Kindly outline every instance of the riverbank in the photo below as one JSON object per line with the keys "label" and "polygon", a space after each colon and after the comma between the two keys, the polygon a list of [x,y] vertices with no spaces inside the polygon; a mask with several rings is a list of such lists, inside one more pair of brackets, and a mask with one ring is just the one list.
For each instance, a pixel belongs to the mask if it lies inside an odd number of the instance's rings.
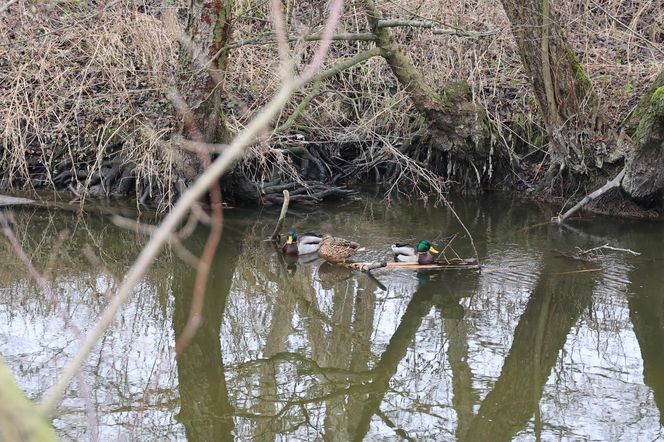
{"label": "riverbank", "polygon": [[[624,150],[607,156],[602,143],[590,145],[592,176],[578,186],[561,182],[556,186],[541,188],[549,162],[543,130],[506,16],[491,1],[472,2],[429,2],[431,18],[446,23],[454,16],[455,28],[484,33],[442,36],[423,29],[395,28],[392,35],[434,89],[464,80],[474,101],[482,105],[491,124],[490,142],[477,148],[486,153],[479,161],[436,149],[422,115],[415,110],[407,92],[381,58],[373,58],[306,88],[287,105],[272,131],[247,151],[241,163],[221,182],[225,200],[278,205],[282,188],[307,189],[298,196],[299,202],[313,204],[328,198],[344,198],[359,184],[370,182],[383,185],[388,199],[409,198],[436,202],[445,192],[472,193],[498,188],[560,201],[578,199],[618,173],[624,161]],[[156,4],[135,5],[126,1],[97,6],[84,2],[55,5],[12,5],[0,15],[0,122],[1,126],[0,189],[38,189],[69,192],[73,198],[135,198],[140,205],[154,205],[166,211],[200,172],[191,162],[191,146],[181,138],[183,119],[177,108],[178,78],[186,74],[180,70],[183,16]],[[595,8],[581,11],[573,1],[557,5],[563,24],[575,24],[569,38],[603,105],[605,123],[617,133],[660,67],[648,45],[635,43],[630,34],[616,29],[614,18],[633,25],[636,30],[654,42],[661,38],[652,24],[657,22],[657,10],[634,3],[604,12]],[[253,38],[271,30],[265,5],[235,5],[232,43],[224,76],[224,119],[230,134],[239,132],[274,92],[279,84],[277,47]],[[366,49],[373,43],[335,42],[325,69],[352,59],[358,49]],[[291,10],[288,17],[292,30],[307,34],[302,22],[315,23],[322,11]],[[362,29],[365,19],[350,13],[342,19],[342,28]],[[385,16],[401,16],[404,5],[380,5]],[[293,43],[294,54],[303,57],[312,48],[302,41]],[[619,208],[628,214],[638,212],[618,199],[609,211]],[[601,211],[611,202],[608,198],[596,203]]]}

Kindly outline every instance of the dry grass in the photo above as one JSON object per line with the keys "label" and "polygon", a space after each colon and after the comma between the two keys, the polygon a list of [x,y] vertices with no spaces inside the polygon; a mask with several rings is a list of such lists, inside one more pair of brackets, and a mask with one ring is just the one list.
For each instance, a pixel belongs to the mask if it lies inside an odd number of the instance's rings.
{"label": "dry grass", "polygon": [[[441,27],[479,31],[500,30],[495,35],[479,38],[469,38],[435,35],[426,29],[394,28],[391,32],[433,87],[439,87],[449,81],[465,80],[470,84],[473,95],[487,110],[495,129],[494,156],[509,158],[517,151],[522,157],[542,152],[541,124],[506,16],[499,1],[491,0],[468,2],[457,0],[405,0],[397,2],[382,1],[378,3],[386,18],[415,18],[438,21]],[[269,146],[295,147],[303,142],[327,146],[332,156],[339,155],[340,146],[351,144],[358,146],[358,166],[376,163],[366,159],[379,154],[388,157],[392,146],[401,146],[424,124],[413,109],[408,97],[383,60],[375,58],[349,69],[321,86],[321,92],[301,115],[293,131],[300,135],[297,139],[291,134],[271,134]],[[616,125],[622,121],[661,67],[661,55],[654,47],[662,48],[662,11],[651,0],[602,2],[600,7],[589,1],[582,6],[570,0],[556,5],[563,26],[596,88],[609,124]],[[276,65],[265,64],[264,60],[276,59],[274,46],[244,46],[233,51],[227,75],[239,96],[248,91],[255,107],[274,89],[277,80]],[[238,5],[235,33],[238,39],[269,31],[266,23],[255,20],[262,3],[246,1]],[[365,32],[368,28],[360,2],[348,2],[341,32]],[[314,32],[322,12],[311,14],[295,7],[289,25],[293,33]],[[337,42],[327,65],[332,65],[370,47],[370,43]],[[230,120],[234,128],[241,127],[252,112],[232,114]],[[314,43],[296,43],[292,45],[301,57],[306,57]],[[294,111],[297,101],[282,116],[281,123]],[[626,31],[616,20],[629,24],[634,32]],[[494,165],[490,161],[484,173],[491,175]],[[650,46],[636,35],[651,40]],[[411,186],[407,185],[404,190],[410,194]],[[423,190],[432,184],[423,183]]]}
{"label": "dry grass", "polygon": [[[0,137],[3,149],[0,160],[3,187],[39,185],[57,187],[56,176],[74,165],[80,176],[67,187],[84,195],[96,173],[119,162],[132,170],[136,195],[143,200],[159,198],[167,206],[173,197],[175,155],[169,141],[179,122],[165,94],[174,81],[177,59],[176,36],[159,22],[163,7],[150,8],[143,2],[122,1],[106,9],[79,3],[59,3],[52,6],[30,6],[18,1],[0,19]],[[422,164],[395,154],[425,124],[412,107],[409,97],[381,58],[371,58],[320,84],[320,90],[289,129],[269,131],[247,154],[240,170],[258,184],[278,178],[303,182],[297,151],[310,146],[325,152],[325,157],[353,170],[356,177],[372,176],[378,167],[404,171],[402,192],[421,197],[443,185],[440,176],[420,173]],[[489,37],[473,38],[435,35],[427,29],[392,28],[393,35],[435,89],[450,81],[467,80],[476,99],[485,106],[494,127],[493,161],[480,173],[490,175],[497,160],[515,155],[528,156],[541,150],[539,120],[508,21],[498,0],[407,0],[377,2],[385,17],[435,20],[443,27],[478,31],[499,30]],[[593,82],[610,124],[619,125],[661,67],[664,13],[653,0],[565,2],[554,5],[570,41]],[[277,45],[247,45],[231,50],[225,75],[226,109],[230,130],[236,134],[267,101],[279,85]],[[271,32],[267,1],[236,0],[233,41]],[[319,30],[326,13],[326,2],[284,2],[290,33],[302,36]],[[361,2],[347,1],[344,18],[338,32],[366,32],[368,28]],[[373,46],[367,42],[335,42],[325,67],[329,67]],[[309,60],[317,43],[299,41],[291,44],[298,66]],[[299,102],[312,91],[312,85],[293,100],[273,126],[278,129],[295,110]]]}
{"label": "dry grass", "polygon": [[177,53],[173,38],[165,32],[158,19],[126,5],[105,9],[91,8],[82,3],[60,3],[47,6],[26,6],[19,4],[12,7],[0,26],[0,111],[2,154],[0,161],[3,187],[57,186],[56,175],[70,170],[75,176],[69,187],[83,197],[95,176],[116,164],[135,171],[135,187],[140,196],[143,188],[153,186],[155,194],[168,195],[172,167],[164,141],[169,139],[176,122],[164,91],[171,84]]}

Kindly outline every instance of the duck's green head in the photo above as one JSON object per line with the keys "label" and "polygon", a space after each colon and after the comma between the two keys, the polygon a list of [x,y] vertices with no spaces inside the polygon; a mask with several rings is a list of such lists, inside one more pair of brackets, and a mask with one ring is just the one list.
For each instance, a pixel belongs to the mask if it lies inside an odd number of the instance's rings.
{"label": "duck's green head", "polygon": [[287,244],[291,244],[297,241],[298,237],[298,236],[295,230],[293,229],[292,229],[288,231]]}
{"label": "duck's green head", "polygon": [[424,253],[428,252],[435,253],[439,253],[432,245],[428,240],[423,240],[418,243],[417,251],[420,253]]}

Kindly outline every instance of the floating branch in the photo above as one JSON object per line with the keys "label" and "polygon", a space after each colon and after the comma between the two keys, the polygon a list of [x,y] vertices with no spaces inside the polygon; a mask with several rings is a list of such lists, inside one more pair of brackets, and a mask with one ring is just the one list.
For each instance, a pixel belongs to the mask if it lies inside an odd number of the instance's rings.
{"label": "floating branch", "polygon": [[479,269],[480,267],[475,258],[468,258],[464,259],[460,258],[452,258],[454,259],[449,259],[447,263],[438,262],[433,264],[423,265],[416,263],[394,262],[362,262],[348,264],[351,268],[362,271],[368,271],[373,269],[382,268],[397,270],[403,269],[422,270],[437,270],[460,269]]}
{"label": "floating branch", "polygon": [[388,266],[386,262],[365,262],[363,263],[349,263],[349,267],[360,271],[369,273],[372,270]]}
{"label": "floating branch", "polygon": [[598,252],[604,249],[623,252],[629,253],[635,256],[639,256],[641,254],[630,249],[621,248],[610,246],[608,243],[601,246],[593,248],[587,250],[583,250],[577,247],[578,252],[577,255],[580,256],[587,255],[593,253]]}

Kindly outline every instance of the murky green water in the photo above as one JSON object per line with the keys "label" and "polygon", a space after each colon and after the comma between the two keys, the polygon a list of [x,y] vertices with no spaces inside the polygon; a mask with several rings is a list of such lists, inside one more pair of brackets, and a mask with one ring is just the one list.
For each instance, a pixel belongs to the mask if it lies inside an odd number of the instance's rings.
{"label": "murky green water", "polygon": [[[573,221],[566,228],[545,223],[552,214],[545,209],[492,195],[480,202],[458,201],[455,206],[473,234],[485,268],[481,274],[468,270],[425,272],[376,270],[374,279],[362,273],[324,266],[318,260],[287,263],[264,238],[270,235],[277,213],[227,209],[224,232],[207,290],[204,323],[185,353],[176,360],[173,347],[188,317],[196,271],[179,259],[177,247],[163,254],[87,362],[81,377],[72,384],[53,424],[63,439],[138,440],[464,440],[655,440],[663,438],[661,410],[664,405],[664,275],[663,223],[596,217]],[[44,296],[2,238],[0,242],[0,347],[2,355],[29,396],[36,399],[55,381],[64,363],[79,348],[77,334],[90,329],[145,239],[114,226],[107,216],[78,217],[70,212],[15,208],[16,232],[37,268],[48,278],[57,303]],[[292,210],[288,222],[299,230],[329,232],[359,241],[367,248],[359,257],[369,261],[389,256],[389,244],[398,240],[441,239],[459,233],[452,245],[459,256],[473,255],[460,227],[444,208],[391,207],[369,198],[362,202],[316,210]],[[590,261],[572,260],[561,255],[606,244],[642,252],[640,256],[610,251]],[[208,233],[201,227],[182,244],[199,255]]]}

